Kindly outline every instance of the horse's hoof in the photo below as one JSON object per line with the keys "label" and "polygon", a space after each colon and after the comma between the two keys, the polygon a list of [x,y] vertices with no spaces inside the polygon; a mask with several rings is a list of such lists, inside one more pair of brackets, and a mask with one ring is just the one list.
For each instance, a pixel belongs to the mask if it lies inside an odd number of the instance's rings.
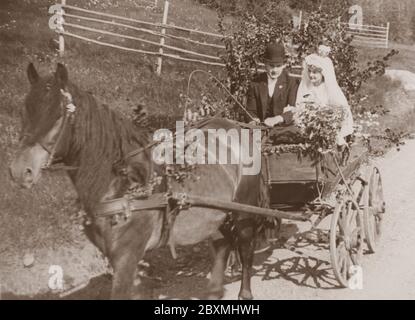
{"label": "horse's hoof", "polygon": [[246,297],[238,296],[238,300],[253,300],[253,296],[251,295],[250,297]]}
{"label": "horse's hoof", "polygon": [[219,291],[211,292],[210,292],[207,297],[207,300],[221,300],[223,298],[224,294],[224,290]]}
{"label": "horse's hoof", "polygon": [[131,300],[142,300],[143,298],[144,297],[140,294],[132,294],[131,296]]}
{"label": "horse's hoof", "polygon": [[251,292],[249,291],[245,291],[241,292],[238,296],[238,300],[253,300],[253,296]]}

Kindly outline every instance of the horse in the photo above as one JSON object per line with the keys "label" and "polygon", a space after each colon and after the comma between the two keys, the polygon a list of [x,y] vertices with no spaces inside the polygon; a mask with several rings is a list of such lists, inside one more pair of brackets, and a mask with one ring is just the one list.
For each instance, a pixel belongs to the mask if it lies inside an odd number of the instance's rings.
{"label": "horse", "polygon": [[[68,69],[58,62],[56,69],[50,76],[41,77],[31,62],[26,70],[30,86],[21,114],[22,125],[19,149],[10,166],[11,177],[20,187],[31,188],[39,181],[46,163],[53,163],[58,160],[64,165],[76,191],[88,221],[84,223],[84,229],[88,238],[107,258],[113,270],[111,299],[142,298],[135,274],[137,263],[143,258],[146,251],[159,247],[165,223],[165,209],[149,208],[133,214],[124,222],[116,225],[109,218],[98,215],[101,202],[122,198],[133,184],[146,185],[151,181],[154,172],[163,173],[162,166],[155,164],[152,158],[151,148],[146,148],[151,141],[151,135],[148,130],[123,117],[115,110],[104,104],[99,104],[91,93],[82,90],[69,80]],[[239,253],[242,265],[242,275],[238,299],[252,299],[251,284],[251,274],[257,228],[257,218],[251,214],[201,207],[191,207],[178,212],[169,232],[168,242],[177,245],[193,245],[210,238],[213,255],[213,263],[207,290],[207,299],[221,299],[224,293],[224,273],[229,252],[235,246]],[[260,175],[242,175],[240,164],[195,165],[193,170],[199,179],[188,179],[183,182],[173,181],[170,186],[172,190],[250,205],[259,206],[263,200]],[[223,119],[214,119],[203,124],[203,129],[216,128],[230,129],[239,127],[236,123]],[[229,232],[222,231],[231,216],[232,226]],[[157,191],[165,191],[167,186],[163,183],[155,187]],[[65,118],[69,107],[77,108],[72,115]],[[138,148],[142,150],[131,157],[126,156]],[[116,163],[124,163],[122,171],[118,169]]]}

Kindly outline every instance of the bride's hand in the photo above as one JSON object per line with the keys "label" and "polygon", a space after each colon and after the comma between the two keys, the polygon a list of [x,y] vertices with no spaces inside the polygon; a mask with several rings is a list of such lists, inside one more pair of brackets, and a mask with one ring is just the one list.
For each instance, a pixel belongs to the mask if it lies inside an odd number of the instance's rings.
{"label": "bride's hand", "polygon": [[305,94],[303,97],[301,102],[305,104],[310,104],[315,103],[315,100],[312,94]]}

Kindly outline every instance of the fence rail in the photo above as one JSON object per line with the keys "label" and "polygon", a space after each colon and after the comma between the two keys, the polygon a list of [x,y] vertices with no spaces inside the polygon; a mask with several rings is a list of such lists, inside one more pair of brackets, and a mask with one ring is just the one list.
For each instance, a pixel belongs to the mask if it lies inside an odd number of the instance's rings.
{"label": "fence rail", "polygon": [[[132,22],[150,26],[154,27],[161,28],[173,29],[181,31],[186,31],[192,33],[200,34],[220,38],[224,38],[221,34],[202,31],[173,25],[160,23],[154,23],[146,21],[130,18],[115,15],[106,13],[98,12],[69,5],[64,4],[63,7],[66,8],[79,11],[109,18],[117,19]],[[168,2],[170,1],[165,1]]]}
{"label": "fence rail", "polygon": [[193,62],[209,65],[224,67],[225,65],[221,63],[209,62],[204,61],[196,59],[186,58],[176,55],[163,53],[163,54],[156,52],[148,51],[139,49],[131,48],[104,42],[99,40],[92,39],[82,36],[77,35],[66,31],[62,32],[63,35],[75,38],[82,40],[100,45],[119,49],[127,51],[133,52],[150,55],[167,57],[175,59],[184,61]]}
{"label": "fence rail", "polygon": [[[374,47],[388,48],[389,36],[389,30],[390,26],[389,22],[384,26],[368,25],[358,24],[347,22],[349,23],[340,23],[346,28],[348,33],[354,37],[352,44],[357,46]],[[293,16],[293,23],[294,27],[299,28],[303,22],[303,14],[301,10],[298,16]]]}
{"label": "fence rail", "polygon": [[388,22],[386,26],[361,25],[348,23],[341,23],[346,27],[349,34],[353,36],[353,40],[352,44],[359,46],[373,47],[388,48],[389,36],[389,28],[390,24]]}
{"label": "fence rail", "polygon": [[225,49],[225,46],[210,43],[202,42],[187,38],[173,35],[169,34],[163,34],[160,32],[147,29],[143,28],[136,27],[126,24],[120,23],[113,21],[109,21],[76,15],[65,13],[65,17],[75,18],[79,20],[83,20],[87,21],[96,22],[108,25],[116,26],[141,32],[151,34],[158,37],[162,36],[173,39],[178,40],[182,40],[186,42],[192,43],[204,46],[212,47],[220,49]]}
{"label": "fence rail", "polygon": [[[166,57],[178,60],[190,62],[201,63],[207,65],[224,67],[219,57],[205,52],[198,52],[197,47],[202,47],[221,50],[225,49],[225,46],[214,42],[224,37],[220,34],[176,26],[167,23],[169,2],[168,0],[164,1],[163,20],[159,23],[140,20],[107,13],[99,12],[66,4],[66,0],[62,0],[61,5],[62,10],[57,14],[60,16],[58,30],[60,55],[63,56],[65,47],[64,40],[64,36],[70,37],[104,46],[110,47],[132,52],[155,56],[157,57],[157,73],[161,75],[162,62],[162,58]],[[130,40],[152,46],[157,49],[154,51],[135,48],[126,45],[105,40],[101,40],[101,36],[108,36],[114,39]],[[110,30],[105,30],[105,27],[113,27],[122,28],[123,31],[132,30],[142,34],[146,34],[147,38],[123,34],[119,31]],[[187,49],[181,48],[172,44],[166,44],[166,39],[171,39],[177,42],[189,44],[193,45],[191,49]],[[191,35],[198,35],[212,40],[206,41],[202,41],[191,38]],[[76,30],[84,32],[88,32],[88,35],[81,34],[77,34]],[[94,27],[84,25],[89,22],[94,23]],[[186,32],[186,37],[176,33],[181,33]],[[148,36],[155,37],[148,40]],[[157,1],[154,1],[154,5],[157,5]]]}

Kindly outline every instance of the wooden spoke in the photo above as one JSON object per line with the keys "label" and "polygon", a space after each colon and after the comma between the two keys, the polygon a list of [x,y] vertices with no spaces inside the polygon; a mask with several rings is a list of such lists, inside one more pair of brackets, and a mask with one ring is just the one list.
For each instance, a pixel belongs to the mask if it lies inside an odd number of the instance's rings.
{"label": "wooden spoke", "polygon": [[351,266],[359,264],[362,253],[362,239],[361,217],[358,213],[358,208],[356,208],[350,196],[344,194],[344,198],[337,205],[334,211],[331,223],[330,236],[330,249],[331,261],[334,273],[337,279],[342,287],[348,287],[348,283],[350,279],[350,270]]}

